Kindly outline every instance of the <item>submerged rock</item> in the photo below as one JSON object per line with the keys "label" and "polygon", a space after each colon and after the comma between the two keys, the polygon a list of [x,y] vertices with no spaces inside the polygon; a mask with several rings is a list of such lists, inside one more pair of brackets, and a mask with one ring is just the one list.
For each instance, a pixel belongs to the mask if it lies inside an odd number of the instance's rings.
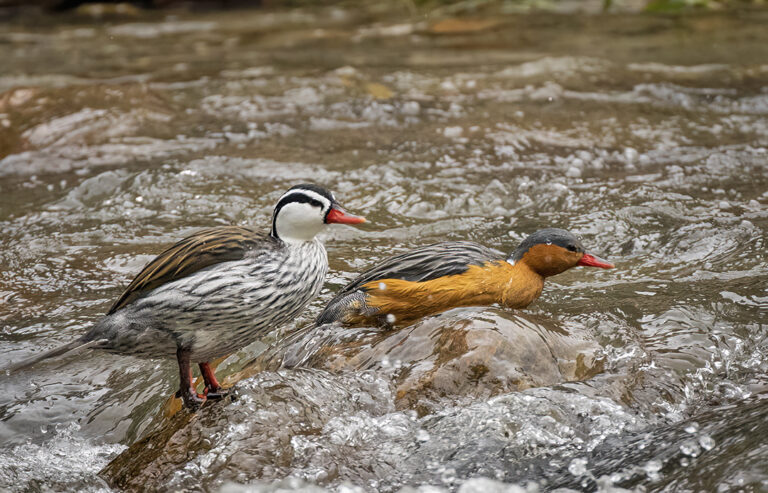
{"label": "submerged rock", "polygon": [[[599,344],[581,327],[565,327],[550,319],[493,309],[481,310],[471,308],[453,310],[440,316],[428,318],[404,329],[387,331],[353,330],[331,326],[311,330],[283,348],[283,367],[306,366],[334,371],[349,370],[374,370],[391,374],[397,389],[396,404],[399,409],[416,409],[422,416],[445,405],[437,403],[442,399],[485,398],[507,392],[589,378],[603,370],[602,360],[598,356]],[[268,360],[272,357],[267,354],[261,359]]]}
{"label": "submerged rock", "polygon": [[276,478],[288,476],[296,452],[293,444],[295,437],[318,434],[333,417],[360,413],[376,415],[392,411],[391,396],[386,382],[369,373],[363,373],[335,376],[309,369],[291,371],[265,372],[238,383],[225,400],[205,404],[198,413],[178,412],[157,431],[137,442],[110,463],[100,474],[111,486],[130,491],[199,489],[217,487],[228,481],[244,481],[254,478]]}
{"label": "submerged rock", "polygon": [[[155,432],[133,445],[102,471],[102,476],[113,486],[131,490],[166,487],[183,488],[213,486],[224,482],[287,477],[303,463],[309,462],[307,478],[324,483],[350,476],[363,481],[365,474],[339,470],[334,462],[343,451],[333,450],[334,459],[321,450],[327,446],[365,452],[377,435],[382,440],[406,441],[409,447],[393,446],[392,460],[402,452],[401,461],[415,452],[408,447],[424,448],[418,444],[429,439],[430,433],[419,428],[417,416],[430,416],[460,401],[467,402],[521,390],[588,378],[602,371],[602,361],[597,355],[599,346],[581,327],[564,327],[551,320],[497,310],[457,309],[399,330],[350,329],[334,326],[304,329],[293,334],[262,355],[245,370],[225,379],[234,385],[231,398],[204,406],[198,414],[177,413]],[[336,444],[318,446],[312,438],[323,434]],[[377,457],[369,463],[378,468],[398,467]],[[372,477],[386,476],[388,471],[377,471]]]}
{"label": "submerged rock", "polygon": [[[101,474],[114,486],[127,490],[154,490],[215,491],[228,482],[273,482],[290,476],[324,486],[364,485],[365,491],[397,492],[405,485],[429,484],[442,485],[452,490],[467,478],[491,477],[508,482],[539,478],[543,469],[558,471],[575,454],[585,454],[612,436],[638,432],[646,423],[609,399],[589,397],[576,392],[543,387],[512,393],[466,405],[447,406],[439,412],[418,419],[413,411],[397,411],[391,406],[392,390],[385,380],[369,372],[336,375],[323,371],[300,369],[264,372],[237,385],[237,401],[220,403],[205,409],[181,427],[164,434],[159,433],[132,447]],[[145,463],[149,447],[163,450],[154,459]]]}

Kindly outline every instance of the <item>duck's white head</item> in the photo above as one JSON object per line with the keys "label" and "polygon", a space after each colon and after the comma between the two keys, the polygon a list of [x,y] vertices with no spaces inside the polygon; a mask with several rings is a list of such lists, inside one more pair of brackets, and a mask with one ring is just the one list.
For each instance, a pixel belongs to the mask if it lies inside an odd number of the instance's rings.
{"label": "duck's white head", "polygon": [[272,236],[287,242],[296,242],[311,241],[328,224],[334,223],[349,224],[358,224],[366,221],[363,217],[348,214],[335,199],[331,192],[319,186],[312,184],[301,184],[292,187],[280,198],[275,207],[272,218]]}

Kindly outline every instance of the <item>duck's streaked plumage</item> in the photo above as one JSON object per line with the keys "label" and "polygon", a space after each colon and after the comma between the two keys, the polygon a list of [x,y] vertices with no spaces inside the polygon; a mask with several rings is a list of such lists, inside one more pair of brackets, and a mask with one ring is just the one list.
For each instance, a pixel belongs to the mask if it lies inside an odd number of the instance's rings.
{"label": "duck's streaked plumage", "polygon": [[118,303],[86,336],[86,340],[107,339],[104,348],[114,352],[154,357],[175,355],[178,346],[189,349],[191,361],[209,361],[237,350],[297,316],[320,291],[328,268],[326,251],[318,240],[296,243],[285,243],[268,235],[261,235],[245,228],[226,227],[206,230],[187,238],[162,254],[147,266],[121,297],[122,303]]}
{"label": "duck's streaked plumage", "polygon": [[315,236],[329,223],[358,224],[365,219],[346,214],[330,192],[316,185],[304,184],[292,187],[279,200],[274,210],[270,234],[258,233],[249,228],[236,226],[219,227],[198,231],[164,251],[144,268],[112,306],[105,317],[95,324],[85,336],[63,347],[11,366],[15,370],[74,349],[96,347],[117,353],[151,357],[175,356],[179,365],[180,393],[188,407],[195,408],[206,398],[194,392],[191,383],[191,363],[198,363],[205,382],[207,397],[218,396],[221,389],[208,362],[244,347],[273,329],[295,318],[320,291],[328,268],[327,252]]}
{"label": "duck's streaked plumage", "polygon": [[236,226],[226,226],[201,230],[173,245],[147,264],[110,308],[108,316],[161,285],[181,279],[214,264],[242,259],[248,251],[273,250],[279,245],[274,237],[256,233],[249,228]]}

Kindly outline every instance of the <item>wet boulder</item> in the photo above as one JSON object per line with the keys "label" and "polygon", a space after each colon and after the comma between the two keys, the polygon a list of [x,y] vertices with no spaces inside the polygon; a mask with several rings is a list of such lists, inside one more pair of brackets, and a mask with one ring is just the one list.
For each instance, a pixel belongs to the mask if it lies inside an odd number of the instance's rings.
{"label": "wet boulder", "polygon": [[[228,481],[242,482],[257,479],[277,479],[288,476],[301,461],[321,461],[325,454],[304,443],[318,434],[338,438],[340,447],[356,447],[350,431],[335,430],[341,415],[365,428],[374,427],[377,433],[418,433],[412,429],[419,415],[428,417],[460,402],[483,401],[491,396],[588,378],[603,370],[598,345],[581,326],[565,326],[549,319],[494,309],[457,309],[398,330],[354,329],[335,326],[309,327],[293,333],[258,357],[246,369],[225,379],[225,385],[232,385],[231,398],[206,404],[198,413],[177,412],[152,433],[129,448],[105,468],[101,475],[113,486],[129,490],[156,489],[169,486],[176,488],[216,487]],[[330,463],[318,468],[320,476],[311,479],[324,483],[346,474]],[[356,438],[367,444],[368,430]],[[373,426],[377,419],[385,419],[387,423]],[[388,475],[388,471],[377,471],[374,476]],[[202,478],[216,478],[212,485]]]}
{"label": "wet boulder", "polygon": [[422,416],[442,407],[444,399],[459,400],[486,398],[502,393],[590,378],[603,370],[599,345],[582,326],[570,326],[542,317],[494,309],[454,309],[437,317],[428,318],[408,327],[390,330],[351,329],[329,326],[307,331],[284,346],[279,354],[264,354],[253,368],[268,368],[275,366],[274,357],[281,358],[283,367],[313,367],[331,371],[370,370],[390,375],[396,387],[396,404],[399,409],[416,409]]}
{"label": "wet boulder", "polygon": [[[206,403],[196,414],[181,410],[168,419],[154,432],[135,443],[117,457],[99,473],[112,487],[128,491],[215,491],[228,481],[245,482],[255,478],[276,479],[288,476],[299,452],[296,447],[298,437],[318,435],[337,416],[379,415],[394,411],[389,383],[370,372],[334,376],[327,372],[309,369],[297,369],[262,373],[238,383],[224,400]],[[334,474],[331,467],[325,475]]]}

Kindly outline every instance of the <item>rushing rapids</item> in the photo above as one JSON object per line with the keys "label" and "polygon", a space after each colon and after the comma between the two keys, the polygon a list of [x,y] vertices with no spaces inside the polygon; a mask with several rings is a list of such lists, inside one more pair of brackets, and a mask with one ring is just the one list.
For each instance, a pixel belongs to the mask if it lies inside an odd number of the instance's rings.
{"label": "rushing rapids", "polygon": [[[201,227],[242,223],[266,230],[271,207],[288,185],[309,181],[328,185],[371,222],[361,231],[339,228],[324,237],[332,268],[325,290],[295,322],[222,361],[218,368],[236,398],[206,405],[196,416],[177,411],[175,362],[120,357],[96,351],[59,358],[22,373],[0,376],[0,490],[202,489],[208,491],[401,491],[533,491],[625,488],[762,491],[768,484],[768,419],[767,233],[768,229],[768,72],[764,57],[766,11],[703,14],[686,17],[476,13],[476,19],[415,19],[397,13],[327,10],[246,11],[158,16],[138,12],[97,22],[72,14],[54,23],[11,22],[0,28],[0,321],[0,358],[7,362],[73,340],[99,318],[143,265],[171,242]],[[550,280],[541,298],[527,309],[460,308],[389,331],[310,326],[335,291],[368,266],[395,253],[440,240],[471,240],[508,252],[536,228],[566,227],[618,266],[612,271],[575,269]]]}

